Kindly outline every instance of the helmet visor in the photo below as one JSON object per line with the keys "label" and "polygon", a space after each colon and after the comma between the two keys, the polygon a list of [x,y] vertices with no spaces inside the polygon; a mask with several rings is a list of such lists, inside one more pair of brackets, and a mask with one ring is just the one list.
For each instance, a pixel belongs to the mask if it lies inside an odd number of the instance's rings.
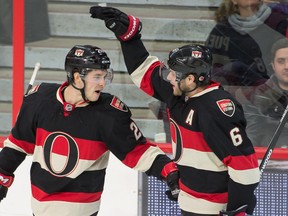
{"label": "helmet visor", "polygon": [[[175,81],[178,82],[182,79],[183,79],[182,76],[186,73],[180,72],[170,68],[168,64],[168,59],[163,59],[165,60],[161,61],[159,69],[159,73],[162,78],[163,79],[168,82],[173,78],[171,77],[175,77]],[[169,75],[169,79],[168,77]]]}
{"label": "helmet visor", "polygon": [[[92,82],[96,84],[100,84],[101,82],[105,81],[105,85],[108,85],[112,83],[113,77],[113,69],[99,69],[85,68],[86,72],[85,75],[81,74],[81,75],[85,81],[90,82]],[[87,76],[88,73],[96,70],[101,71],[101,73],[93,75],[94,76]]]}

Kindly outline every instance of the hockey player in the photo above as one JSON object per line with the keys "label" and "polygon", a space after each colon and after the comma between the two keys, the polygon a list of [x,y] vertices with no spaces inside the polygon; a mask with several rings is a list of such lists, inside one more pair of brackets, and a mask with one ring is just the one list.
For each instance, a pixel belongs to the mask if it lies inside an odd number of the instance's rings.
{"label": "hockey player", "polygon": [[90,10],[91,16],[105,21],[106,27],[113,31],[120,42],[128,72],[136,85],[146,93],[166,103],[170,113],[171,132],[173,156],[179,170],[180,180],[180,190],[178,201],[183,216],[218,215],[243,215],[252,213],[256,204],[256,199],[254,191],[258,184],[260,178],[258,164],[254,149],[245,132],[246,123],[241,105],[217,83],[209,79],[212,60],[210,51],[202,45],[188,45],[175,49],[169,53],[168,65],[160,61],[157,57],[149,55],[142,42],[140,32],[142,25],[138,18],[124,13],[115,8],[94,6]]}
{"label": "hockey player", "polygon": [[105,172],[110,151],[124,164],[136,170],[144,172],[148,175],[152,175],[167,182],[173,192],[177,193],[178,181],[178,172],[174,163],[156,146],[151,144],[142,134],[140,130],[132,119],[130,110],[118,97],[102,92],[106,84],[112,81],[112,74],[110,68],[110,60],[104,51],[98,47],[87,45],[82,46],[78,45],[72,48],[66,56],[65,67],[68,80],[61,85],[44,83],[33,87],[24,99],[18,118],[9,136],[4,143],[4,147],[0,153],[0,201],[6,196],[7,190],[12,183],[14,177],[13,173],[27,155],[33,155],[33,161],[31,169],[32,210],[35,216],[50,216],[54,215],[69,216],[95,216],[99,211],[101,196],[104,185]]}

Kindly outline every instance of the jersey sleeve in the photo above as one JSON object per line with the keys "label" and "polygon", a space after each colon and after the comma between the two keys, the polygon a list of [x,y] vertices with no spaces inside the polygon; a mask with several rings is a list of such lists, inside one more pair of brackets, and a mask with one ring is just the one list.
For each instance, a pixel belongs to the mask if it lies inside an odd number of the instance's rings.
{"label": "jersey sleeve", "polygon": [[159,59],[155,56],[150,55],[144,46],[143,42],[139,39],[121,43],[122,50],[126,66],[131,78],[135,85],[147,94],[161,101],[167,102],[167,99],[172,95],[173,91],[171,84],[163,79],[160,72],[160,65],[161,63]]}
{"label": "jersey sleeve", "polygon": [[[257,158],[251,142],[247,136],[245,129],[246,122],[241,108],[236,103],[235,110],[227,113],[225,109],[221,109],[220,103],[218,108],[217,104],[212,112],[202,112],[206,115],[199,118],[205,119],[201,126],[206,142],[216,155],[228,169],[229,180],[228,181],[228,203],[227,210],[229,211],[234,210],[243,205],[243,203],[248,204],[250,209],[247,210],[252,213],[256,203],[256,199],[254,193],[254,191],[258,184],[260,179],[260,175]],[[222,104],[224,108],[228,106]],[[229,103],[234,101],[225,101]]]}
{"label": "jersey sleeve", "polygon": [[[103,128],[103,139],[107,146],[110,151],[124,164],[129,167],[142,172],[146,172],[148,175],[152,175],[160,179],[161,172],[163,168],[167,163],[171,161],[165,154],[158,146],[153,144],[147,139],[143,135],[141,131],[137,125],[131,117],[131,113],[129,109],[123,102],[118,99],[118,104],[121,103],[120,107],[127,107],[121,110],[111,106],[110,108],[109,115],[105,116],[105,120],[107,127]],[[114,97],[112,100],[116,99]]]}
{"label": "jersey sleeve", "polygon": [[0,154],[0,167],[4,170],[8,172],[13,173],[17,168],[23,161],[27,155],[33,154],[34,148],[36,129],[37,124],[35,121],[35,116],[37,112],[37,91],[40,86],[35,86],[30,92],[27,96],[25,96],[15,123],[8,137],[4,142],[4,147]]}

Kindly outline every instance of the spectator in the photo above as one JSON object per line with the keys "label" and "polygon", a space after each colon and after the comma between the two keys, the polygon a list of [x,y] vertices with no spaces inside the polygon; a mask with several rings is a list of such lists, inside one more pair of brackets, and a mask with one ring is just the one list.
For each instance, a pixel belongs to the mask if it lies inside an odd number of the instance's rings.
{"label": "spectator", "polygon": [[212,50],[213,56],[213,63],[214,69],[211,77],[225,85],[248,86],[258,85],[263,83],[271,76],[271,71],[269,66],[270,60],[269,55],[273,41],[285,37],[288,25],[287,16],[282,13],[275,11],[272,12],[270,8],[260,0],[254,0],[250,1],[242,0],[223,0],[215,14],[216,26],[213,28],[206,41],[206,45]]}
{"label": "spectator", "polygon": [[66,56],[65,67],[67,74],[67,81],[62,84],[43,83],[34,87],[25,97],[15,125],[9,136],[4,142],[4,147],[0,153],[0,201],[5,197],[9,186],[13,183],[14,172],[23,161],[27,155],[33,155],[33,160],[31,168],[32,208],[33,214],[37,216],[67,215],[76,216],[97,216],[100,207],[101,195],[103,190],[106,170],[110,151],[123,163],[127,166],[166,181],[175,197],[178,191],[178,172],[174,163],[156,146],[150,143],[143,135],[131,117],[131,113],[128,107],[118,98],[102,91],[106,84],[112,81],[112,73],[109,68],[110,61],[106,53],[98,47],[87,45],[81,46],[77,45],[72,48]]}
{"label": "spectator", "polygon": [[[249,91],[249,93],[239,90],[236,95],[240,100],[247,99],[243,104],[248,121],[247,131],[255,146],[267,146],[276,129],[280,119],[287,105],[288,99],[288,40],[286,38],[276,41],[273,45],[271,51],[271,63],[274,73],[264,84],[257,86],[253,92]],[[287,127],[283,129],[282,135],[279,138],[277,146],[282,147],[287,147],[288,143],[288,129]]]}

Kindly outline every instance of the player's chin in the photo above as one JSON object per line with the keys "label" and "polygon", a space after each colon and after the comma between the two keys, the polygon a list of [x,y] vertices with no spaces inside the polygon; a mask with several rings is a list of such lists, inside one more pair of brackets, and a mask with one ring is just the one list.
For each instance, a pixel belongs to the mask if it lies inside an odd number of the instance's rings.
{"label": "player's chin", "polygon": [[173,95],[176,96],[181,96],[182,92],[178,91],[175,87],[173,90]]}
{"label": "player's chin", "polygon": [[99,97],[100,97],[100,93],[96,93],[95,91],[95,93],[91,95],[88,99],[89,101],[94,102],[98,101]]}

